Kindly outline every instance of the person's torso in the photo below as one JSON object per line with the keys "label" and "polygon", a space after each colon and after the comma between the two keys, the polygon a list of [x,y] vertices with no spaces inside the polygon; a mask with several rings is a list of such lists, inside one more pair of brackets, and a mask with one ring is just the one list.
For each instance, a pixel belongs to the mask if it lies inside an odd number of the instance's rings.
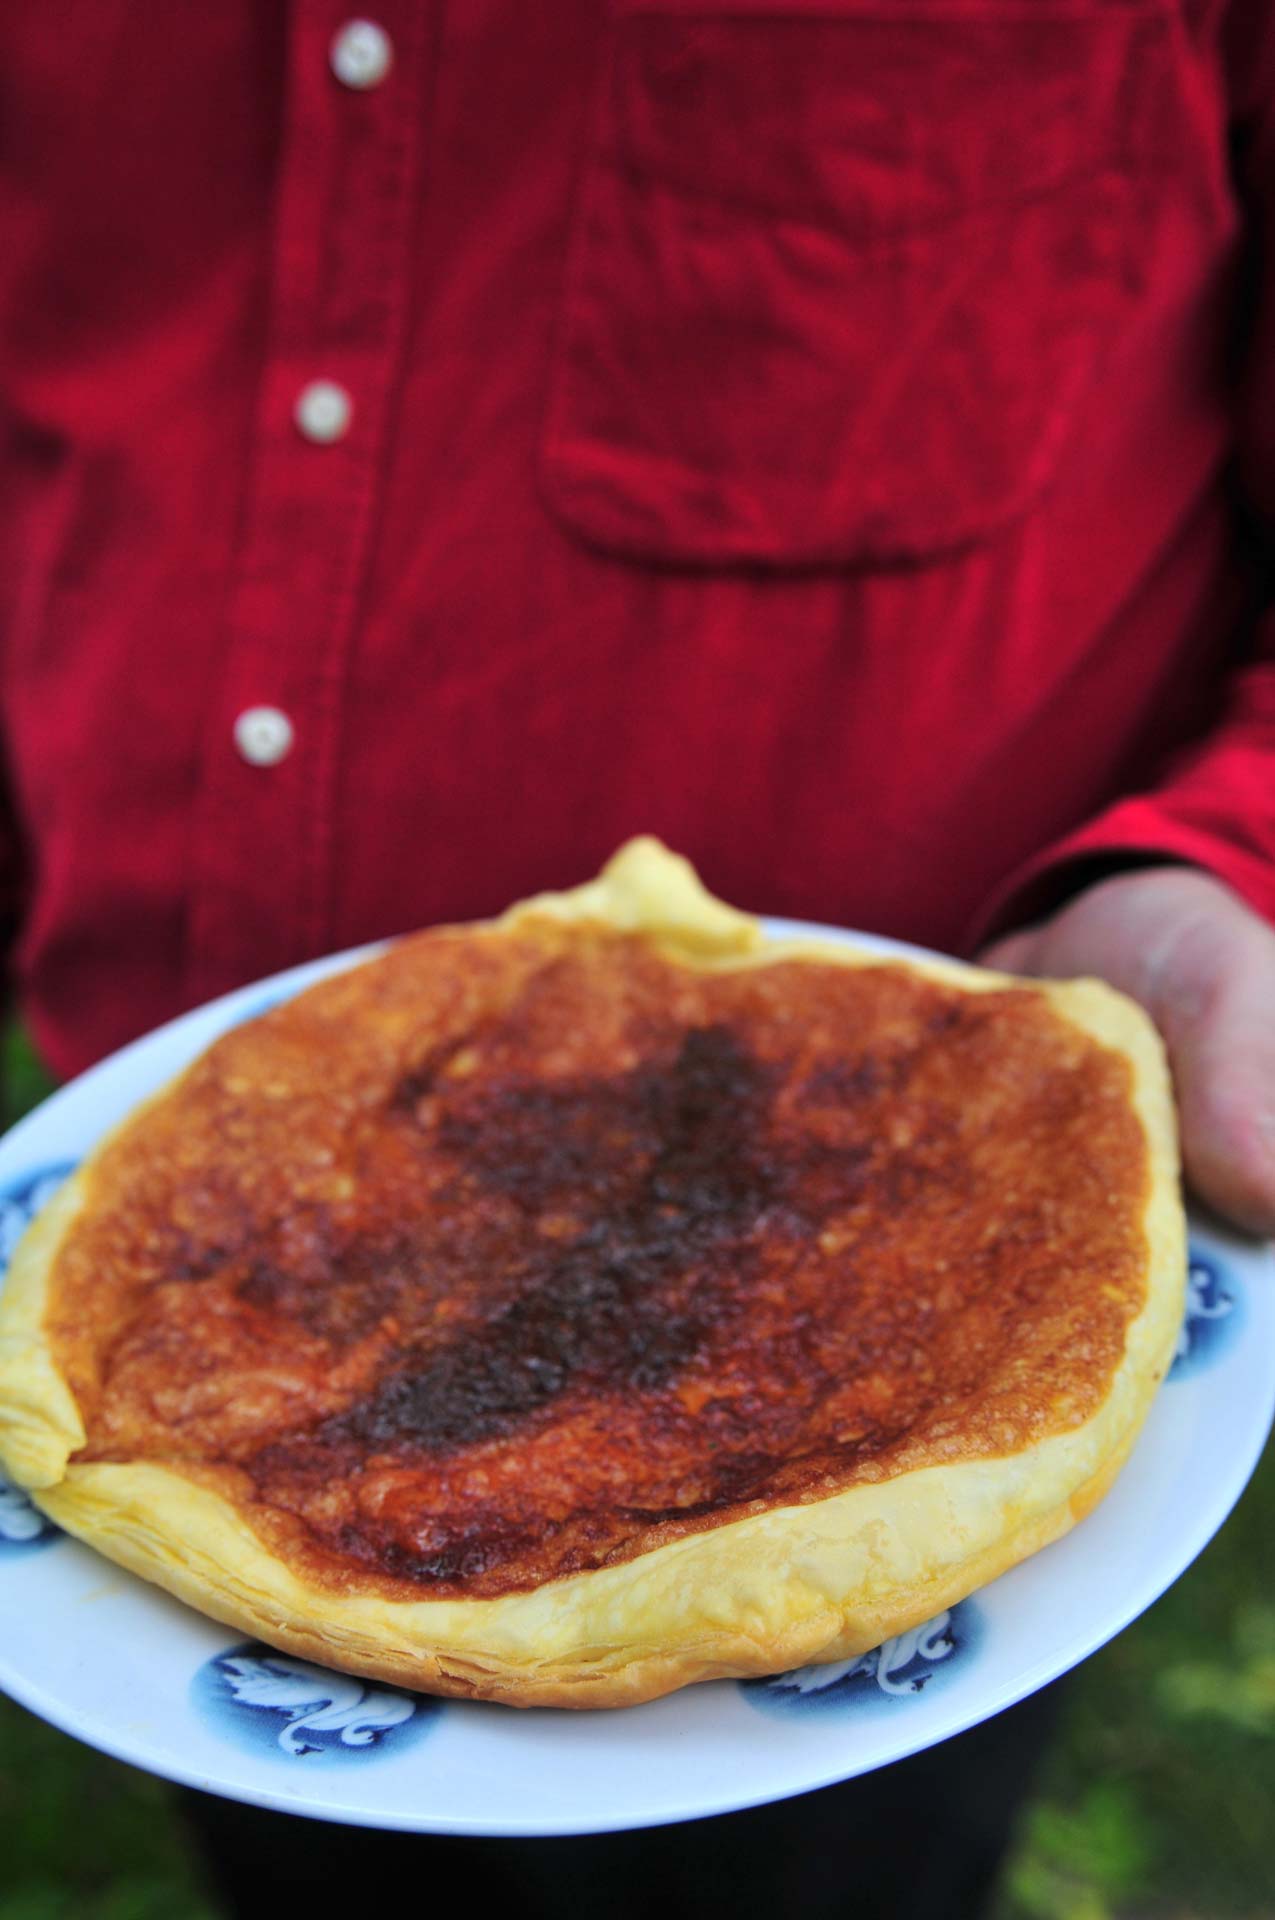
{"label": "person's torso", "polygon": [[956,946],[1004,876],[1207,724],[1249,600],[1248,568],[1227,505],[1229,321],[1237,222],[1226,174],[1225,102],[1214,50],[1163,0],[859,0],[474,0],[380,6],[381,41],[350,68],[339,8],[223,4],[172,20],[92,0],[33,11],[18,26],[7,178],[4,735],[29,866],[18,966],[44,1045],[65,1069],[199,998],[309,955],[585,878],[627,834],[651,830],[694,859],[715,890],[744,904]]}

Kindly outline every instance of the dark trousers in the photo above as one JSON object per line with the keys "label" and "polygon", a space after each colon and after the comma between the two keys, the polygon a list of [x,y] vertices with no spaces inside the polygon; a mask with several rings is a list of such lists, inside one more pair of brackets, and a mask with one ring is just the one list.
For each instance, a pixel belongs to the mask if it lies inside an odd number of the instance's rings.
{"label": "dark trousers", "polygon": [[614,1920],[779,1920],[789,1912],[807,1920],[971,1920],[985,1911],[1033,1772],[1057,1717],[1057,1684],[981,1726],[926,1752],[846,1783],[758,1809],[660,1828],[570,1839],[486,1840],[370,1831],[269,1813],[191,1791],[183,1799],[211,1879],[233,1920],[278,1920],[281,1899],[291,1912],[348,1917],[366,1912],[390,1888],[412,1895],[423,1911],[479,1912],[489,1899],[520,1920],[595,1914]]}

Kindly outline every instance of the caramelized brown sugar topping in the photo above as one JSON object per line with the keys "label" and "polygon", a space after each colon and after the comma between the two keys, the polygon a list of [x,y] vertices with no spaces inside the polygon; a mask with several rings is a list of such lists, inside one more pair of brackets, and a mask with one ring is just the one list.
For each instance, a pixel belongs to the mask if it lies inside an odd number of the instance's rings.
{"label": "caramelized brown sugar topping", "polygon": [[1034,990],[969,993],[900,968],[793,959],[712,972],[680,963],[639,937],[536,919],[516,928],[430,933],[235,1030],[105,1150],[56,1265],[48,1324],[89,1434],[79,1459],[161,1461],[225,1491],[274,1550],[313,1579],[406,1597],[492,1596],[639,1554],[677,1535],[933,1462],[1010,1452],[1090,1416],[1102,1399],[1144,1295],[1146,1155],[1126,1062],[1065,1023]]}

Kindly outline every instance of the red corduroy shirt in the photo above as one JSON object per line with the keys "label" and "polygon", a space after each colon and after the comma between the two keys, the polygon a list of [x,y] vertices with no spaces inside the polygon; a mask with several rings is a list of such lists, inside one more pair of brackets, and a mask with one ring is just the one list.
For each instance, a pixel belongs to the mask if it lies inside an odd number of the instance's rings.
{"label": "red corduroy shirt", "polygon": [[1058,870],[1081,855],[1150,851],[1205,864],[1275,917],[1275,646],[1260,614],[1263,543],[1275,518],[1275,311],[1263,272],[1275,243],[1275,7],[1157,0],[380,0],[369,27],[326,0],[153,9],[111,0],[47,0],[6,20],[2,166],[4,864],[15,983],[49,1059],[65,1072],[194,1001],[312,954],[583,878],[633,831],[658,832],[734,901],[957,947],[1037,906]]}

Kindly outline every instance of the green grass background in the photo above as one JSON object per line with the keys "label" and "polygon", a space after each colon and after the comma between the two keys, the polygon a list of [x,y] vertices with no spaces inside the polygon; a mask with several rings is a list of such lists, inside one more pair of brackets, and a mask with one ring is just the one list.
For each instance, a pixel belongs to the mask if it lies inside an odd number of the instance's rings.
{"label": "green grass background", "polygon": [[[1270,1449],[1232,1518],[1198,1562],[1148,1614],[1087,1663],[1073,1680],[1064,1720],[1006,1869],[996,1920],[1275,1920],[1275,1449]],[[220,1920],[218,1908],[204,1888],[166,1784],[84,1748],[0,1697],[0,1920]],[[10,1029],[2,1044],[9,1122],[43,1096],[50,1084],[21,1035]]]}

